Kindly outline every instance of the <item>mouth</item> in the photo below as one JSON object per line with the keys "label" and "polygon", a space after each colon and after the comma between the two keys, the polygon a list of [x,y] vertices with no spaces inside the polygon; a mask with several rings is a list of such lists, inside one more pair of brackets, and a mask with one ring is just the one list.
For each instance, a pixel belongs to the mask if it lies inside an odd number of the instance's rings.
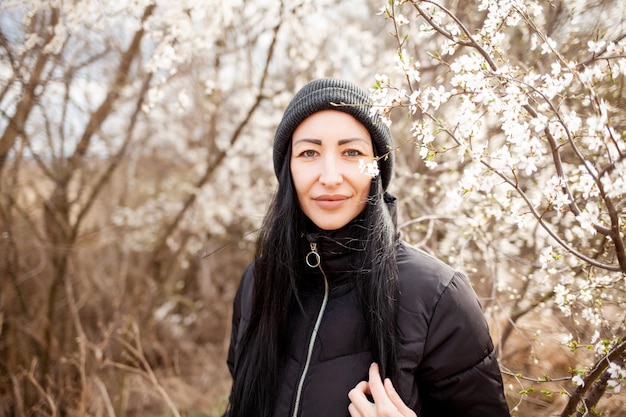
{"label": "mouth", "polygon": [[343,207],[349,199],[349,196],[343,195],[321,195],[313,198],[314,202],[320,209],[328,211],[334,211],[339,209]]}
{"label": "mouth", "polygon": [[346,200],[350,197],[343,195],[322,195],[312,198],[316,201],[321,202],[337,202]]}

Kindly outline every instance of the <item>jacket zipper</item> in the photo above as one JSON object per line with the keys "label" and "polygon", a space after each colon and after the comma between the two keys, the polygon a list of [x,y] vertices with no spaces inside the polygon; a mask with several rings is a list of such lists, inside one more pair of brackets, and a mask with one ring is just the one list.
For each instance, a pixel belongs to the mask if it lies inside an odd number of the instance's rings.
{"label": "jacket zipper", "polygon": [[308,266],[312,268],[319,268],[324,280],[324,287],[325,285],[324,295],[320,309],[318,313],[316,321],[310,337],[305,365],[300,377],[296,393],[296,397],[292,417],[297,417],[299,411],[302,391],[304,382],[309,368],[317,334],[324,314],[329,296],[329,287],[328,280],[321,266],[321,259],[319,254],[317,251],[317,243],[310,243],[311,251],[306,256],[305,260]]}

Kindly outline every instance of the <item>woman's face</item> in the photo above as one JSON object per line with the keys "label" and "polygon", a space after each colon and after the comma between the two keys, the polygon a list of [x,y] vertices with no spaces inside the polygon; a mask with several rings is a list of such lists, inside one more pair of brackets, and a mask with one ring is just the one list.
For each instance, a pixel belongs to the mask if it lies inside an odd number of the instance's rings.
{"label": "woman's face", "polygon": [[369,163],[374,157],[372,141],[368,131],[361,123],[347,113],[334,110],[324,110],[311,115],[296,128],[292,137],[291,172],[300,207],[306,216],[322,230],[336,230],[347,224],[362,212],[367,202],[372,178],[359,170],[359,159]]}

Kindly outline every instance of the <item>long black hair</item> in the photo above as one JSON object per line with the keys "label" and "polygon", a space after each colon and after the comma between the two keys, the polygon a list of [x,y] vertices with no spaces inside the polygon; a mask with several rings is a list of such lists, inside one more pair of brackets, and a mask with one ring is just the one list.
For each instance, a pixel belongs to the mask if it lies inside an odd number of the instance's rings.
{"label": "long black hair", "polygon": [[[237,347],[233,384],[227,416],[231,417],[272,416],[278,393],[279,377],[286,347],[289,312],[298,305],[297,276],[303,256],[300,252],[300,239],[306,227],[306,218],[299,206],[290,171],[290,158],[286,158],[279,173],[279,184],[271,202],[259,234],[254,264],[254,279],[252,307],[248,325]],[[398,284],[396,257],[397,234],[390,210],[386,204],[384,191],[379,177],[372,181],[369,199],[362,215],[363,227],[355,228],[363,235],[354,237],[364,242],[364,250],[358,252],[358,265],[363,265],[356,283],[368,323],[374,361],[379,364],[382,376],[394,379],[397,339],[396,325]],[[291,152],[290,145],[287,155]]]}

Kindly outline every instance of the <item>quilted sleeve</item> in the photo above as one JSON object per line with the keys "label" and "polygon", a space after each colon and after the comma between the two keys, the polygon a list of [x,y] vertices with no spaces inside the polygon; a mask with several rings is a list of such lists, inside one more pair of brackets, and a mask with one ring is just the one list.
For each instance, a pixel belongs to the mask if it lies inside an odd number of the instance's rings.
{"label": "quilted sleeve", "polygon": [[428,332],[425,342],[423,359],[416,374],[422,403],[422,416],[431,416],[452,415],[462,417],[506,417],[510,415],[504,395],[501,375],[486,321],[477,297],[465,276],[457,271],[442,293],[433,311],[428,328]]}

